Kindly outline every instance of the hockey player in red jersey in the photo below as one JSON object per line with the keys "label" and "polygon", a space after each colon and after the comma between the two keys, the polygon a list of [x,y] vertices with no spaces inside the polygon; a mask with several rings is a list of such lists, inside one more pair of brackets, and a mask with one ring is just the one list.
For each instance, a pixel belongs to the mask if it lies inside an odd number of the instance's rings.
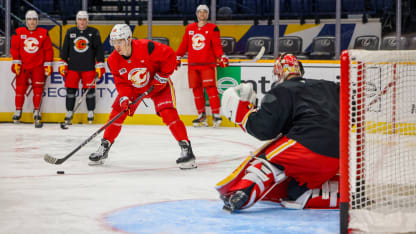
{"label": "hockey player in red jersey", "polygon": [[41,120],[40,108],[44,85],[45,85],[45,77],[51,76],[52,70],[53,50],[51,40],[46,29],[37,27],[38,25],[38,14],[33,10],[28,10],[25,16],[26,26],[24,27],[17,28],[11,40],[11,46],[10,50],[13,60],[11,69],[16,75],[16,93],[15,102],[16,110],[13,119],[15,122],[19,122],[22,114],[22,109],[24,102],[26,93],[30,79],[33,92],[33,104],[34,108],[33,113],[33,117],[36,123]]}
{"label": "hockey player in red jersey", "polygon": [[147,97],[152,99],[157,114],[169,128],[173,136],[178,142],[181,149],[181,156],[175,161],[181,169],[189,169],[196,168],[195,158],[187,133],[184,123],[180,119],[176,109],[174,90],[170,77],[174,71],[176,66],[176,57],[175,53],[169,46],[153,41],[142,39],[138,40],[132,39],[132,35],[130,27],[125,24],[117,24],[113,28],[110,34],[110,43],[115,49],[109,57],[107,62],[110,70],[113,75],[115,84],[118,94],[112,106],[111,119],[123,110],[128,111],[107,128],[105,130],[101,145],[98,150],[90,155],[90,165],[102,164],[108,156],[108,152],[118,134],[120,133],[122,124],[127,116],[132,116],[139,104],[131,105],[129,104],[153,86],[153,90],[149,93]]}
{"label": "hockey player in red jersey", "polygon": [[247,158],[233,174],[217,184],[217,188],[225,204],[224,209],[231,211],[250,207],[260,199],[280,202],[283,207],[296,209],[311,208],[339,208],[338,189],[339,151],[339,86],[333,82],[328,81],[307,79],[303,78],[303,67],[293,54],[283,54],[276,59],[273,71],[278,79],[272,86],[271,90],[267,92],[262,100],[260,108],[256,109],[253,106],[256,94],[250,84],[243,84],[226,90],[222,97],[222,106],[224,115],[237,124],[245,131],[260,140],[270,140],[251,157]]}
{"label": "hockey player in red jersey", "polygon": [[91,84],[93,88],[89,90],[86,97],[87,111],[88,120],[91,124],[94,118],[94,112],[96,103],[95,88],[95,84],[93,84],[95,77],[101,78],[105,72],[104,55],[104,51],[99,32],[97,29],[88,26],[88,13],[85,11],[79,11],[76,16],[76,27],[73,27],[67,30],[60,55],[62,60],[60,63],[59,70],[60,74],[65,78],[65,85],[67,93],[66,98],[66,106],[67,112],[65,118],[65,123],[70,124],[73,117],[76,98],[76,93],[78,89],[80,79],[82,80],[83,90],[85,92]]}
{"label": "hockey player in red jersey", "polygon": [[190,24],[186,27],[181,44],[176,52],[177,56],[177,63],[180,67],[182,57],[188,52],[188,83],[193,92],[196,108],[199,115],[197,119],[193,120],[193,126],[208,126],[206,118],[205,106],[204,89],[205,88],[212,111],[214,127],[219,126],[222,120],[220,116],[220,103],[219,94],[217,88],[216,73],[217,60],[220,67],[227,67],[229,64],[228,58],[224,55],[221,43],[220,32],[216,25],[208,22],[209,9],[207,5],[198,5],[196,12],[198,22]]}

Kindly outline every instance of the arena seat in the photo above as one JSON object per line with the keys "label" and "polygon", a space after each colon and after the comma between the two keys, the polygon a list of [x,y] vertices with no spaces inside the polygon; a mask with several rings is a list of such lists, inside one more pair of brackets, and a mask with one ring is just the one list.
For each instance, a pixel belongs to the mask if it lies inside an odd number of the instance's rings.
{"label": "arena seat", "polygon": [[302,53],[302,38],[297,36],[286,36],[279,38],[279,51],[282,53],[290,53],[296,55],[298,55]]}
{"label": "arena seat", "polygon": [[273,42],[272,38],[264,36],[255,36],[257,37],[252,37],[248,38],[246,46],[246,53],[245,51],[244,55],[250,58],[256,56],[260,50],[263,45],[265,47],[265,51],[264,55],[271,55],[273,52]]}
{"label": "arena seat", "polygon": [[168,13],[170,11],[171,5],[171,0],[153,0],[153,13],[155,14],[159,14]]}
{"label": "arena seat", "polygon": [[374,50],[378,50],[379,48],[379,37],[374,35],[365,35],[361,36],[357,36],[355,40],[353,48],[356,49]]}
{"label": "arena seat", "polygon": [[[381,45],[380,48],[382,50],[396,50],[397,41],[397,37],[394,35],[390,35],[392,36],[384,36],[382,39]],[[405,36],[401,36],[400,39],[400,49],[406,49],[408,46],[408,42],[406,37]]]}
{"label": "arena seat", "polygon": [[332,59],[335,55],[335,37],[333,36],[318,36],[313,39],[312,44],[311,51],[309,55],[309,58],[314,59]]}
{"label": "arena seat", "polygon": [[223,49],[224,54],[229,55],[235,54],[235,51],[236,41],[234,37],[227,37],[223,36],[225,37],[221,37],[221,42]]}
{"label": "arena seat", "polygon": [[410,50],[416,50],[416,34],[412,33],[414,34],[410,34],[406,36],[408,41],[408,45],[407,49]]}
{"label": "arena seat", "polygon": [[229,7],[234,13],[237,12],[237,4],[238,6],[237,0],[219,0],[218,3],[217,7],[219,8],[224,7]]}
{"label": "arena seat", "polygon": [[162,43],[169,46],[169,39],[165,37],[152,37],[152,40],[155,41]]}

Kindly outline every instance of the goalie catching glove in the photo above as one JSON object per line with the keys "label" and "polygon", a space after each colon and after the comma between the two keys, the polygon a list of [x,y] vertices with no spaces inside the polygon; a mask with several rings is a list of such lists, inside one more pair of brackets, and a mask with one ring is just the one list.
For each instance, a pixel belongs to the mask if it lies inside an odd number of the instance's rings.
{"label": "goalie catching glove", "polygon": [[254,110],[254,105],[256,101],[256,94],[251,84],[249,83],[245,83],[237,86],[229,88],[223,93],[221,107],[222,105],[222,110],[225,116],[231,121],[239,125],[245,130],[245,125],[247,118]]}

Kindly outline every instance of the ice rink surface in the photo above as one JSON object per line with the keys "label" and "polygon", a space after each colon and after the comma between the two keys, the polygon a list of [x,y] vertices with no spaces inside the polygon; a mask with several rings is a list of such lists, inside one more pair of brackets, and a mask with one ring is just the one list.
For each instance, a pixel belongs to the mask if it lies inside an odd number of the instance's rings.
{"label": "ice rink surface", "polygon": [[[232,214],[222,211],[215,184],[231,173],[250,152],[254,151],[263,144],[237,128],[200,128],[186,127],[197,159],[198,168],[193,170],[179,170],[175,162],[180,153],[179,147],[166,126],[124,125],[120,134],[110,151],[108,160],[101,166],[88,166],[88,155],[98,148],[102,134],[98,136],[60,166],[49,164],[42,159],[45,153],[60,158],[65,156],[101,127],[101,125],[71,125],[68,130],[62,130],[58,124],[45,124],[43,128],[36,130],[32,124],[0,124],[0,233],[40,233],[44,234],[67,233],[239,233],[338,233],[339,212],[335,210],[292,210],[282,209],[278,204],[260,203],[249,209]],[[66,174],[58,175],[57,170],[62,170]]]}

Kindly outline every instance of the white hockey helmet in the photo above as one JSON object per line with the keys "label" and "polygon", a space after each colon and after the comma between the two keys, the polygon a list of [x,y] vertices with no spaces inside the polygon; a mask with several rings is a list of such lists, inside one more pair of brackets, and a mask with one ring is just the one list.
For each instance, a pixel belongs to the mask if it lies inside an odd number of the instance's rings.
{"label": "white hockey helmet", "polygon": [[32,19],[36,19],[38,20],[39,18],[37,12],[33,10],[28,10],[25,15],[25,20]]}
{"label": "white hockey helmet", "polygon": [[128,40],[127,39],[132,37],[132,33],[130,27],[126,24],[116,24],[111,31],[110,36],[110,45],[113,46],[114,46],[114,41],[122,39]]}
{"label": "white hockey helmet", "polygon": [[88,22],[88,15],[87,11],[86,11],[81,10],[77,12],[76,16],[76,20],[81,19],[87,19]]}
{"label": "white hockey helmet", "polygon": [[198,12],[199,11],[203,10],[207,11],[208,15],[209,13],[209,7],[207,5],[203,4],[202,4],[198,6],[196,10],[196,15]]}

